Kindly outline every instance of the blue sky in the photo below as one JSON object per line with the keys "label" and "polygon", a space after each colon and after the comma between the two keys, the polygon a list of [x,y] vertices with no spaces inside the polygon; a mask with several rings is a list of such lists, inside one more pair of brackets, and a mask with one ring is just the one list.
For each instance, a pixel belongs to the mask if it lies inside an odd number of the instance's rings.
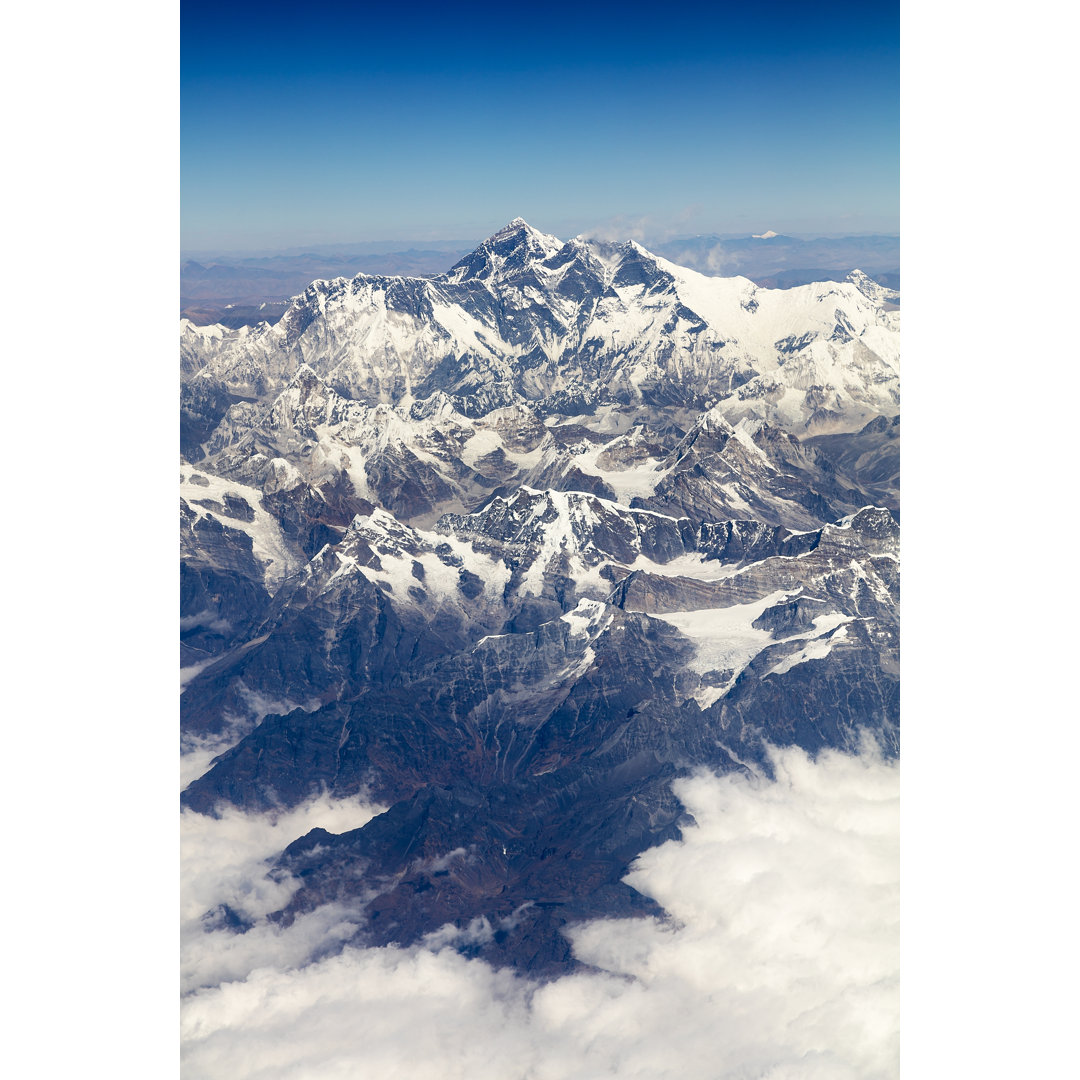
{"label": "blue sky", "polygon": [[595,230],[655,239],[679,233],[784,231],[798,233],[899,231],[899,9],[896,3],[766,4],[603,5],[391,4],[310,8],[273,3],[216,5],[186,0],[181,4],[181,245],[187,250],[250,250],[389,239],[473,244],[516,215],[562,237]]}

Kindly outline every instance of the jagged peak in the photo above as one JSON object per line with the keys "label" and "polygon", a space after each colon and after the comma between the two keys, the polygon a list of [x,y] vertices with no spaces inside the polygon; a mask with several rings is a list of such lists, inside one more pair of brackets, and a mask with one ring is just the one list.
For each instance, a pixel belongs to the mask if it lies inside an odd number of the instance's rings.
{"label": "jagged peak", "polygon": [[734,434],[735,428],[724,414],[724,402],[719,402],[701,414],[696,423],[689,434],[695,430],[714,431],[720,431],[726,434]]}
{"label": "jagged peak", "polygon": [[340,396],[318,373],[314,368],[305,362],[301,362],[275,398],[275,404],[292,399],[293,392],[299,390],[308,393],[315,389],[328,398],[336,398]]}
{"label": "jagged peak", "polygon": [[854,529],[859,531],[866,528],[883,527],[892,534],[899,535],[899,526],[892,514],[887,508],[868,504],[856,511],[824,525],[822,531],[844,531]]}
{"label": "jagged peak", "polygon": [[301,362],[297,368],[289,384],[294,385],[304,381],[322,381],[313,367],[305,362]]}
{"label": "jagged peak", "polygon": [[427,397],[413,402],[407,411],[407,418],[416,421],[436,419],[457,419],[463,422],[467,420],[457,409],[452,398],[444,391],[439,389]]}
{"label": "jagged peak", "polygon": [[875,302],[894,302],[899,299],[899,292],[882,285],[875,281],[857,267],[846,276],[845,281],[855,287],[862,295]]}
{"label": "jagged peak", "polygon": [[534,420],[539,424],[543,424],[536,413],[526,401],[519,401],[493,409],[479,418],[484,424],[493,425],[503,421],[519,419]]}
{"label": "jagged peak", "polygon": [[523,217],[516,217],[490,236],[479,246],[478,250],[495,245],[506,241],[511,238],[517,238],[532,242],[545,249],[557,250],[562,247],[564,242],[556,236],[542,232],[531,225]]}
{"label": "jagged peak", "polygon": [[230,332],[228,328],[219,323],[200,325],[185,317],[180,318],[180,336],[196,336],[202,339],[211,338],[222,338]]}
{"label": "jagged peak", "polygon": [[564,246],[562,240],[553,235],[544,233],[531,226],[523,218],[517,217],[482,242],[475,250],[455,264],[445,276],[451,281],[459,281],[470,278],[487,279],[498,275],[508,266],[517,269],[530,263],[542,261],[554,254]]}
{"label": "jagged peak", "polygon": [[270,407],[270,416],[275,424],[295,424],[300,416],[307,414],[312,408],[321,413],[332,407],[333,403],[339,399],[339,395],[307,363],[301,363],[286,384],[275,397]]}

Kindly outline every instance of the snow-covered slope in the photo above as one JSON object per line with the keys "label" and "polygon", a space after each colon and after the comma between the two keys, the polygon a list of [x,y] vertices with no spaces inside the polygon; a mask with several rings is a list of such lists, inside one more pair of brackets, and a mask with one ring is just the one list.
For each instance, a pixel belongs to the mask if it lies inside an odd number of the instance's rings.
{"label": "snow-covered slope", "polygon": [[576,238],[564,243],[516,219],[445,274],[430,279],[364,276],[314,282],[292,303],[278,324],[238,329],[182,327],[184,370],[189,378],[212,380],[236,394],[259,397],[277,392],[304,363],[345,396],[369,404],[409,405],[442,390],[465,415],[477,416],[499,407],[528,401],[543,414],[571,415],[608,403],[701,408],[719,403],[729,418],[758,417],[803,432],[855,430],[877,415],[898,411],[898,313],[879,287],[860,279],[781,290],[760,289],[746,278],[710,278],[655,256],[635,242],[613,244]]}

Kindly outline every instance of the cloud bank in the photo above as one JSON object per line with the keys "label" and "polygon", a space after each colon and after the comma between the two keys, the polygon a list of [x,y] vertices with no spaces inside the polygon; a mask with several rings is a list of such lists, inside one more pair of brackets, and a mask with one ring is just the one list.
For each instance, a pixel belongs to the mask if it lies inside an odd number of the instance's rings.
{"label": "cloud bank", "polygon": [[[305,964],[327,938],[343,940],[358,916],[324,907],[282,931],[260,924],[244,935],[202,931],[196,912],[222,902],[241,905],[249,918],[272,908],[289,885],[259,880],[263,857],[295,824],[328,825],[320,813],[361,816],[371,809],[311,804],[292,822],[226,816],[221,822],[188,822],[185,977],[191,991],[181,1005],[184,1080],[355,1079],[359,1077],[494,1080],[591,1080],[599,1076],[725,1080],[882,1080],[898,1076],[899,770],[869,751],[857,757],[786,750],[774,754],[775,783],[701,774],[677,783],[676,792],[698,822],[683,838],[646,852],[635,863],[627,882],[664,905],[670,920],[599,920],[580,926],[572,936],[578,957],[604,970],[570,976],[542,985],[461,957],[432,934],[426,948],[352,949]],[[209,831],[223,840],[207,856]]]}
{"label": "cloud bank", "polygon": [[[181,916],[181,992],[245,978],[258,967],[291,970],[351,936],[359,924],[343,909],[331,904],[298,919],[286,932],[267,922],[263,916],[286,905],[300,883],[293,879],[274,880],[266,876],[272,859],[294,840],[318,825],[336,833],[358,828],[383,809],[360,800],[333,800],[324,795],[286,813],[249,815],[230,807],[216,819],[184,809],[180,820]],[[230,918],[251,928],[238,934],[226,924]]]}

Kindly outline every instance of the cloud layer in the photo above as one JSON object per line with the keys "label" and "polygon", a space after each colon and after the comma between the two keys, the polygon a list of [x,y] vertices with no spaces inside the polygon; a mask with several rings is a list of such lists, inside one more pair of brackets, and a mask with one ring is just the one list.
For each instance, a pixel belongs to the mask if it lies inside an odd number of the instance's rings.
{"label": "cloud layer", "polygon": [[354,949],[304,965],[324,941],[347,937],[357,916],[322,908],[283,932],[259,923],[245,935],[203,931],[196,914],[218,903],[239,904],[250,918],[272,908],[291,886],[260,881],[261,860],[296,824],[335,826],[371,810],[310,804],[294,822],[235,817],[187,823],[187,867],[194,871],[186,897],[185,978],[195,989],[182,1003],[184,1080],[363,1077],[578,1080],[600,1076],[742,1080],[881,1080],[898,1076],[899,770],[869,752],[857,757],[824,753],[813,763],[798,749],[775,754],[775,783],[702,774],[680,782],[675,790],[699,823],[684,838],[644,853],[635,864],[628,883],[661,901],[671,920],[597,920],[574,932],[575,953],[603,971],[577,974],[543,985],[464,959],[433,935],[424,949]]}
{"label": "cloud layer", "polygon": [[[181,988],[184,992],[246,977],[253,969],[266,966],[285,971],[303,964],[318,952],[353,935],[357,925],[344,910],[330,904],[296,921],[286,932],[262,918],[287,904],[299,884],[294,879],[273,880],[266,875],[271,861],[288,843],[317,826],[339,833],[359,827],[382,809],[359,800],[332,800],[324,796],[285,813],[248,815],[230,807],[215,819],[185,809],[181,815]],[[225,908],[251,929],[241,935],[204,918],[205,914]]]}

